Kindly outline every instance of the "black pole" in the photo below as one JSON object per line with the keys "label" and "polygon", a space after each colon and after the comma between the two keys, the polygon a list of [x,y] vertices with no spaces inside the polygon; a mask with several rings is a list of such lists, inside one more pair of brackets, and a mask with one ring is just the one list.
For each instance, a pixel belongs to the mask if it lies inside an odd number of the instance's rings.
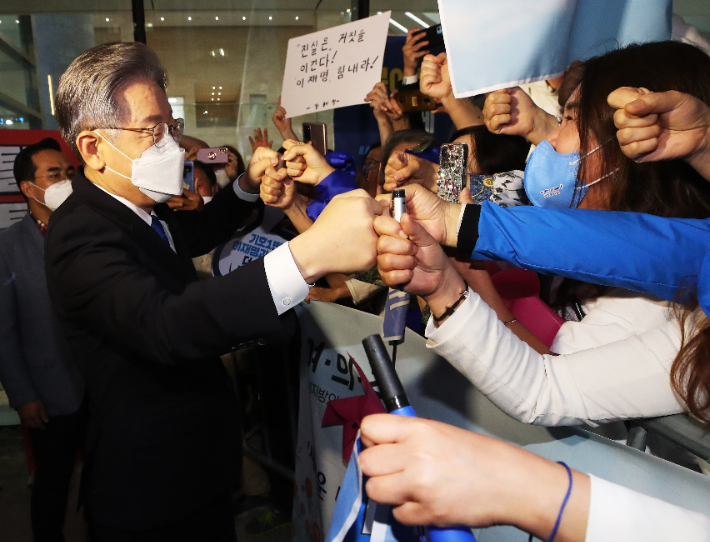
{"label": "black pole", "polygon": [[143,0],[132,0],[132,10],[134,33],[134,41],[140,42],[146,45],[145,15],[144,10],[144,4]]}
{"label": "black pole", "polygon": [[369,17],[369,12],[370,4],[369,0],[351,0],[351,21],[355,21]]}

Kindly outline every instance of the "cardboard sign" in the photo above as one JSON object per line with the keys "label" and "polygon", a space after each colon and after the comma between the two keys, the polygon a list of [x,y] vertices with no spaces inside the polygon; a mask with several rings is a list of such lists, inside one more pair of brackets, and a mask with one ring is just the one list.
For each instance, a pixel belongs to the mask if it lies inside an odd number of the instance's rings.
{"label": "cardboard sign", "polygon": [[381,79],[383,59],[391,11],[289,40],[281,99],[281,104],[286,109],[288,118],[315,112],[363,103],[364,98]]}
{"label": "cardboard sign", "polygon": [[671,0],[534,0],[496,0],[439,0],[439,8],[453,90],[456,98],[462,98],[530,82],[558,77],[575,60],[585,60],[629,44],[668,40],[671,35]]}

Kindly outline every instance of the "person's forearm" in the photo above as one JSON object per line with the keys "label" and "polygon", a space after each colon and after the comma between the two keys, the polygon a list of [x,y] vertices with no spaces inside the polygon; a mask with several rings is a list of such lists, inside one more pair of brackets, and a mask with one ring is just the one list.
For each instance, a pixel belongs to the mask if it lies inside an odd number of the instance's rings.
{"label": "person's forearm", "polygon": [[556,117],[548,113],[539,107],[533,121],[533,130],[525,137],[529,142],[535,145],[539,145],[548,135],[558,127],[558,121]]}
{"label": "person's forearm", "polygon": [[[682,283],[687,283],[688,277],[698,277],[710,239],[707,220],[656,217],[647,214],[607,211],[543,209],[528,206],[501,208],[489,201],[480,207],[467,204],[458,237],[448,236],[444,244],[451,246],[451,239],[458,242],[458,249],[471,254],[474,259],[498,259],[538,272],[548,273],[602,285],[623,287],[634,291],[651,293],[667,300],[673,300]],[[560,246],[568,247],[565,251],[550,250],[549,241],[553,237]],[[668,266],[667,261],[674,261],[676,265]]]}
{"label": "person's forearm", "polygon": [[[553,529],[569,485],[569,477],[565,468],[561,465],[514,447],[510,452],[512,472],[505,488],[509,494],[501,503],[504,507],[504,519],[502,523],[513,525],[524,531],[532,534],[540,540],[547,540]],[[590,480],[588,475],[572,470],[572,490],[568,501],[562,514],[560,525],[554,540],[558,542],[583,542],[585,539],[590,506]]]}
{"label": "person's forearm", "polygon": [[469,98],[455,99],[452,94],[441,101],[453,122],[457,130],[476,125],[484,124],[484,117],[482,112]]}
{"label": "person's forearm", "polygon": [[[336,300],[351,297],[351,293],[346,283],[342,281],[342,283],[335,286],[330,286],[333,291],[335,301]],[[326,281],[330,275],[326,275]]]}
{"label": "person's forearm", "polygon": [[515,319],[513,314],[505,304],[495,287],[489,274],[486,270],[483,262],[470,260],[464,261],[458,260],[454,257],[450,257],[452,263],[461,277],[465,280],[472,290],[478,294],[488,306],[496,312],[498,319],[504,322],[512,322],[506,326],[517,336],[540,354],[551,354],[550,349],[526,327]]}
{"label": "person's forearm", "polygon": [[391,121],[386,117],[384,118],[378,118],[377,121],[381,144],[384,148],[386,142],[389,137],[394,131]]}
{"label": "person's forearm", "polygon": [[291,126],[286,128],[279,128],[279,131],[284,141],[288,140],[301,141],[293,130]]}
{"label": "person's forearm", "polygon": [[308,215],[306,211],[307,207],[304,200],[300,198],[294,198],[293,202],[287,207],[283,209],[284,212],[298,232],[302,233],[310,228],[314,223]]}
{"label": "person's forearm", "polygon": [[411,127],[410,121],[408,115],[404,114],[398,119],[392,121],[393,131],[397,131],[410,129]]}
{"label": "person's forearm", "polygon": [[341,273],[332,273],[325,276],[326,281],[327,281],[330,288],[337,288],[344,285],[350,278],[349,276]]}

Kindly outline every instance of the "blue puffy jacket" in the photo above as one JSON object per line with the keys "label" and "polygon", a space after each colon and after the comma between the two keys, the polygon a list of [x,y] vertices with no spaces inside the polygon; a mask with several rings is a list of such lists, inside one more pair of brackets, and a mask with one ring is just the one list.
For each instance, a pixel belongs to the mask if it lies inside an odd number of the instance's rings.
{"label": "blue puffy jacket", "polygon": [[[467,205],[459,233],[459,248],[472,251],[472,259],[505,260],[515,265],[541,273],[557,275],[610,286],[620,286],[635,291],[650,293],[671,301],[681,285],[685,288],[697,285],[704,257],[710,248],[710,219],[665,218],[639,213],[572,209],[544,209],[528,206],[502,208],[490,202],[485,202],[482,206]],[[710,274],[710,255],[703,275]],[[699,294],[704,309],[703,290]],[[710,287],[710,275],[706,281]]]}

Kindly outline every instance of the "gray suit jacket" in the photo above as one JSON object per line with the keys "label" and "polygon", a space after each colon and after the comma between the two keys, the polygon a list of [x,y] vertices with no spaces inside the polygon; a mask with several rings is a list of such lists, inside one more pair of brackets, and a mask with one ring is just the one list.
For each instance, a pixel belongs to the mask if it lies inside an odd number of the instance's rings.
{"label": "gray suit jacket", "polygon": [[41,399],[49,416],[74,413],[81,406],[84,390],[83,381],[75,365],[67,362],[59,351],[66,351],[62,338],[55,335],[55,317],[50,303],[45,276],[44,257],[44,238],[29,213],[23,220],[0,232],[0,379],[8,396],[11,406],[16,409],[32,400]]}

